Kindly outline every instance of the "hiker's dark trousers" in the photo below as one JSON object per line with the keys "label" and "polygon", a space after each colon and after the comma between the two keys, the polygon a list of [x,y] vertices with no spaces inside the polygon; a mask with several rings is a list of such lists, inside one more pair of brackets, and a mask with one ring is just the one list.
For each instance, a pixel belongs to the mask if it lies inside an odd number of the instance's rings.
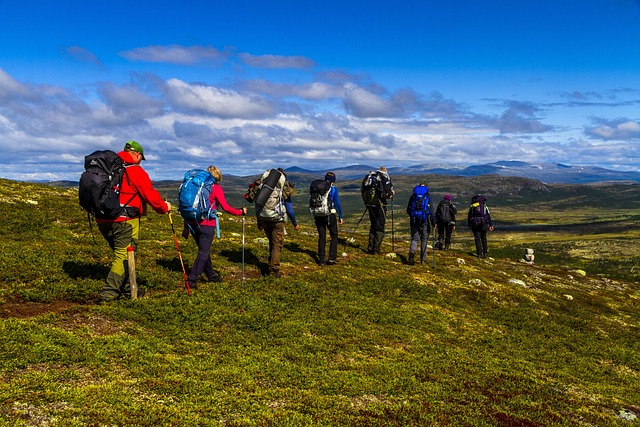
{"label": "hiker's dark trousers", "polygon": [[450,223],[439,222],[437,224],[438,236],[438,240],[441,244],[443,241],[446,248],[450,245],[453,228]]}
{"label": "hiker's dark trousers", "polygon": [[380,253],[380,248],[385,234],[386,212],[386,207],[374,206],[367,206],[367,210],[369,214],[370,223],[368,251],[370,253]]}
{"label": "hiker's dark trousers", "polygon": [[420,242],[421,258],[422,263],[426,261],[427,249],[427,245],[431,228],[431,226],[428,220],[421,222],[410,220],[411,240],[410,249],[410,253],[417,253],[418,242]]}
{"label": "hiker's dark trousers", "polygon": [[329,256],[329,260],[334,261],[337,259],[338,237],[338,222],[337,215],[331,214],[325,217],[315,217],[315,222],[319,236],[318,243],[318,261],[322,263],[326,261],[326,244],[327,228],[331,239],[330,243]]}
{"label": "hiker's dark trousers", "polygon": [[216,234],[216,227],[212,226],[193,226],[192,234],[198,246],[198,252],[190,273],[188,278],[190,286],[194,285],[202,273],[204,272],[209,280],[213,279],[217,274],[213,268],[210,256],[211,245]]}
{"label": "hiker's dark trousers", "polygon": [[471,226],[472,233],[473,232],[476,249],[476,253],[479,257],[482,256],[486,256],[488,252],[487,237],[487,233],[489,226],[488,224],[475,225],[475,224]]}

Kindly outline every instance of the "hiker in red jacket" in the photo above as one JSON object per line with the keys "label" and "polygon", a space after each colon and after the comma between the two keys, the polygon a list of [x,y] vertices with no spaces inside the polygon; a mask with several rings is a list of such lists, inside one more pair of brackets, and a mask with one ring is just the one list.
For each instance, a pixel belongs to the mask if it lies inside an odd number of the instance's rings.
{"label": "hiker in red jacket", "polygon": [[[126,207],[122,215],[114,219],[102,219],[96,218],[99,230],[107,241],[114,254],[112,265],[100,295],[100,302],[108,302],[123,296],[130,298],[130,287],[129,280],[124,281],[128,273],[128,264],[127,249],[130,245],[136,250],[140,224],[140,217],[146,214],[148,204],[159,214],[165,214],[171,210],[171,205],[162,199],[161,195],[155,190],[147,173],[140,165],[141,161],[145,160],[143,147],[137,141],[129,141],[118,155],[125,163],[125,172],[123,176],[119,197],[121,205]],[[138,288],[138,296],[144,296],[145,288]]]}

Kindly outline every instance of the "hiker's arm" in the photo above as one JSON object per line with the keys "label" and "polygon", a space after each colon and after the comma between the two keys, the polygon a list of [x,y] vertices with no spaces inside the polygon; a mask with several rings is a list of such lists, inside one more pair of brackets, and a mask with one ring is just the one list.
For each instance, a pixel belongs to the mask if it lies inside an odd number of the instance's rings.
{"label": "hiker's arm", "polygon": [[154,189],[151,181],[146,171],[141,167],[140,166],[127,168],[127,174],[129,174],[131,184],[136,190],[141,197],[143,201],[150,205],[154,211],[160,214],[166,214],[171,208],[170,204],[164,200],[158,191]]}
{"label": "hiker's arm", "polygon": [[336,187],[331,187],[335,189],[333,195],[333,205],[338,215],[339,220],[342,220],[343,216],[341,205],[341,204],[338,191]]}
{"label": "hiker's arm", "polygon": [[297,230],[299,228],[296,220],[292,202],[292,201],[290,197],[285,200],[285,207],[286,213],[295,229]]}
{"label": "hiker's arm", "polygon": [[225,197],[224,192],[221,186],[217,184],[213,186],[213,197],[216,201],[218,206],[222,207],[223,210],[235,216],[239,216],[243,214],[243,210],[234,208],[228,204]]}

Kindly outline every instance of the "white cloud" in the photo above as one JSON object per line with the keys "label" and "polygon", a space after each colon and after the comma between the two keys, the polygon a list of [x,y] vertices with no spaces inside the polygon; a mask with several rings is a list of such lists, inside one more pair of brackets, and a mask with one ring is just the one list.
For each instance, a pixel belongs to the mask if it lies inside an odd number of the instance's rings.
{"label": "white cloud", "polygon": [[357,117],[365,118],[370,117],[386,117],[391,116],[393,111],[389,103],[379,96],[359,87],[355,87],[347,90],[344,101],[347,111]]}
{"label": "white cloud", "polygon": [[314,61],[308,58],[301,56],[262,55],[254,55],[247,53],[240,53],[238,56],[242,62],[252,67],[270,69],[305,69],[310,68],[316,65]]}
{"label": "white cloud", "polygon": [[587,128],[585,132],[590,137],[599,139],[610,140],[640,139],[640,122],[630,120],[625,121],[615,122],[604,122],[599,125]]}
{"label": "white cloud", "polygon": [[8,74],[0,67],[0,99],[8,97],[12,95],[24,95],[27,93],[27,89],[19,83]]}
{"label": "white cloud", "polygon": [[120,55],[132,61],[137,61],[188,65],[203,62],[209,62],[224,61],[228,57],[228,53],[220,52],[216,48],[209,46],[191,46],[169,45],[165,46],[159,45],[150,46],[128,50],[120,52]]}
{"label": "white cloud", "polygon": [[178,108],[199,112],[225,118],[239,117],[244,118],[266,117],[274,113],[271,107],[261,96],[254,94],[241,94],[234,90],[199,84],[189,84],[175,78],[167,81],[165,87],[167,98],[171,104]]}

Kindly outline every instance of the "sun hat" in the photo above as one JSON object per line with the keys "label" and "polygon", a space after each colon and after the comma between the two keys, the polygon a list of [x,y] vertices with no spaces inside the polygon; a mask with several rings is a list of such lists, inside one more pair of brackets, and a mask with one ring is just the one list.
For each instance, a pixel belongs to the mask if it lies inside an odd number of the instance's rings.
{"label": "sun hat", "polygon": [[141,144],[135,141],[131,140],[130,141],[126,143],[124,149],[128,151],[132,151],[141,154],[142,158],[142,160],[146,160],[144,154],[144,150]]}

